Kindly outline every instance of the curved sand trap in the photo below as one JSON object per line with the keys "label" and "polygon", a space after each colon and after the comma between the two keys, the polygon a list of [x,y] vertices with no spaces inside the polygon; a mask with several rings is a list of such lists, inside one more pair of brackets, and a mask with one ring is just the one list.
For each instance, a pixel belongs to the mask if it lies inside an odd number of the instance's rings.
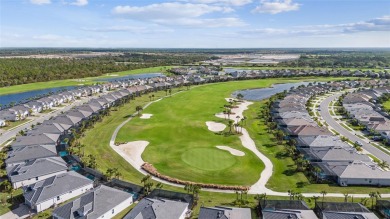
{"label": "curved sand trap", "polygon": [[153,114],[142,114],[140,118],[143,119],[150,119],[152,115],[153,117]]}
{"label": "curved sand trap", "polygon": [[149,143],[148,141],[132,141],[134,142],[129,142],[125,144],[122,144],[118,146],[115,146],[125,155],[124,159],[133,161],[136,166],[140,166],[144,163],[145,163],[142,159],[141,155]]}
{"label": "curved sand trap", "polygon": [[215,146],[219,149],[229,151],[232,155],[237,156],[244,156],[245,154],[245,153],[239,150],[234,149],[228,146]]}
{"label": "curved sand trap", "polygon": [[209,130],[214,132],[218,132],[223,131],[226,127],[226,125],[222,123],[213,122],[211,121],[207,121],[206,124],[207,125]]}

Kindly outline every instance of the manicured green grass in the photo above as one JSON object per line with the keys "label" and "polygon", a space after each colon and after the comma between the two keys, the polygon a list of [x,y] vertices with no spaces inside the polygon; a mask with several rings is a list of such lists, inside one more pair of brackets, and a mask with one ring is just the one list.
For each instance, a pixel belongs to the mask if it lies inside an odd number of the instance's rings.
{"label": "manicured green grass", "polygon": [[383,107],[387,110],[390,110],[390,100],[388,101],[387,101],[383,103]]}
{"label": "manicured green grass", "polygon": [[154,73],[167,73],[167,70],[175,66],[157,66],[159,67],[154,67],[138,69],[130,70],[126,71],[109,73],[95,78],[90,78],[93,79],[112,78],[124,76],[129,75],[137,74]]}
{"label": "manicured green grass", "polygon": [[338,123],[346,129],[350,131],[352,131],[354,130],[343,123]]}
{"label": "manicured green grass", "polygon": [[[10,211],[12,208],[10,197],[10,195],[9,194],[4,192],[0,192],[0,201],[2,202],[6,200],[6,202],[5,204],[3,203],[0,204],[0,215],[2,215]],[[23,193],[22,189],[17,189],[13,194],[14,197],[13,202],[15,205],[14,207],[21,203],[22,199],[23,199],[22,194]]]}
{"label": "manicured green grass", "polygon": [[181,159],[187,164],[198,169],[203,170],[210,171],[214,171],[226,169],[234,165],[237,161],[234,156],[232,156],[229,152],[225,151],[215,148],[195,148],[187,150],[183,153]]}
{"label": "manicured green grass", "polygon": [[[280,83],[291,81],[287,79],[268,79],[266,80],[236,81],[232,82],[211,84],[195,87],[189,91],[184,92],[153,104],[142,113],[154,114],[152,118],[147,120],[136,118],[122,127],[118,134],[116,142],[128,142],[142,140],[150,142],[142,155],[143,160],[150,163],[162,174],[179,179],[204,183],[210,183],[232,185],[250,185],[257,181],[260,175],[263,165],[260,161],[254,154],[243,147],[237,135],[224,136],[216,134],[208,130],[205,121],[211,121],[227,123],[227,120],[216,118],[214,114],[223,111],[223,106],[226,102],[225,98],[230,96],[232,92],[241,89],[265,87],[277,82]],[[242,157],[236,157],[229,155],[236,160],[235,165],[223,170],[214,171],[206,170],[190,164],[183,159],[183,155],[190,149],[199,148],[214,148],[218,145],[225,145],[243,151],[246,155]],[[194,154],[193,160],[207,159],[206,155],[198,154]]]}
{"label": "manicured green grass", "polygon": [[1,128],[1,129],[8,130],[15,128],[17,126],[21,125],[30,121],[32,120],[30,119],[24,119],[26,120],[21,120],[13,122],[9,122],[8,126],[2,127]]}

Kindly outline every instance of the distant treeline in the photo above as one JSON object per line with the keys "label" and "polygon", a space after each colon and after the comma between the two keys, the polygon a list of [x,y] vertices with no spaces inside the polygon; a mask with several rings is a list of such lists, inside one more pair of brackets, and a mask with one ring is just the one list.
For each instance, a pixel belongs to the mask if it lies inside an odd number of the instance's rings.
{"label": "distant treeline", "polygon": [[307,67],[326,68],[324,67],[333,68],[381,68],[390,66],[390,52],[383,52],[380,51],[376,52],[352,52],[332,53],[324,54],[324,53],[313,55],[303,55],[297,60],[290,61],[279,63],[279,66],[292,67]]}
{"label": "distant treeline", "polygon": [[79,59],[73,58],[57,58],[53,59],[39,58],[8,58],[0,59],[0,87],[22,84],[63,79],[71,79],[95,76],[99,76],[103,74],[108,73],[151,67],[166,65],[181,65],[210,59],[211,55],[199,54],[151,54],[125,53],[124,55],[118,56],[106,56],[91,58],[83,58]]}

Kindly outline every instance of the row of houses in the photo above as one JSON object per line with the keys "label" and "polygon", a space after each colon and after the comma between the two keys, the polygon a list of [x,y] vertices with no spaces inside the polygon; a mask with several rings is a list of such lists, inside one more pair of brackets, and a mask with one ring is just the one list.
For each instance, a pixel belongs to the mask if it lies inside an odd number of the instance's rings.
{"label": "row of houses", "polygon": [[[259,206],[261,213],[261,218],[266,219],[306,219],[304,218],[316,219],[379,219],[374,213],[368,210],[365,206],[360,203],[346,202],[316,202],[315,205],[314,210],[310,209],[304,201],[300,200],[267,200],[265,199],[260,201]],[[389,203],[389,201],[384,201],[380,201],[384,203]]]}
{"label": "row of houses", "polygon": [[[287,134],[289,140],[293,142],[298,152],[303,155],[303,158],[310,163],[311,170],[319,179],[337,182],[340,186],[357,185],[365,185],[386,186],[390,185],[390,172],[381,168],[366,155],[361,153],[324,127],[320,126],[312,118],[307,110],[307,101],[317,95],[321,95],[332,90],[337,90],[341,87],[350,88],[357,87],[359,82],[353,81],[344,81],[342,82],[335,82],[313,85],[292,90],[282,99],[274,102],[271,112],[274,120],[278,125],[278,128]],[[320,172],[315,171],[317,168]]]}
{"label": "row of houses", "polygon": [[390,142],[390,121],[387,114],[383,112],[379,103],[378,100],[381,96],[390,92],[390,86],[383,86],[383,84],[379,84],[380,87],[369,89],[364,89],[356,91],[357,92],[347,94],[343,99],[343,106],[347,113],[349,117],[365,127],[366,131],[373,135],[375,140],[383,139]]}
{"label": "row of houses", "polygon": [[253,78],[262,77],[260,78],[269,77],[281,77],[304,76],[329,76],[336,77],[340,76],[345,77],[357,77],[380,78],[390,78],[390,72],[383,70],[374,72],[369,70],[365,71],[355,70],[347,70],[331,69],[329,70],[323,69],[262,69],[258,70],[254,69],[247,69],[227,68],[221,69],[220,67],[212,66],[192,66],[188,67],[179,67],[170,69],[170,72],[180,75],[193,75],[197,74],[206,75],[226,75],[231,76],[234,78]]}

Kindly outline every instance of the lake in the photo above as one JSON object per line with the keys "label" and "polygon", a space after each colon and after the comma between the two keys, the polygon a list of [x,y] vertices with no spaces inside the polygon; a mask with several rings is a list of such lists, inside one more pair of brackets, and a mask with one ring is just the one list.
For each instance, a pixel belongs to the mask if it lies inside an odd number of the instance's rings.
{"label": "lake", "polygon": [[37,96],[46,96],[51,92],[56,93],[60,91],[67,90],[75,89],[77,86],[67,86],[63,87],[49,88],[46,89],[36,90],[18,93],[12,94],[0,95],[0,103],[3,106],[7,105],[13,102],[18,105],[19,101],[24,102],[28,102],[30,98],[32,98],[36,99]]}
{"label": "lake", "polygon": [[307,85],[312,82],[301,82],[297,83],[294,83],[276,84],[269,88],[263,88],[249,89],[236,91],[231,95],[235,97],[238,93],[242,94],[244,98],[242,99],[253,101],[258,101],[266,99],[276,94],[284,91],[285,90],[289,90],[293,87],[297,87],[301,85]]}
{"label": "lake", "polygon": [[146,73],[144,74],[127,75],[125,76],[119,77],[105,78],[95,79],[95,81],[111,82],[124,80],[137,79],[151,78],[156,77],[160,77],[165,75],[161,73]]}

